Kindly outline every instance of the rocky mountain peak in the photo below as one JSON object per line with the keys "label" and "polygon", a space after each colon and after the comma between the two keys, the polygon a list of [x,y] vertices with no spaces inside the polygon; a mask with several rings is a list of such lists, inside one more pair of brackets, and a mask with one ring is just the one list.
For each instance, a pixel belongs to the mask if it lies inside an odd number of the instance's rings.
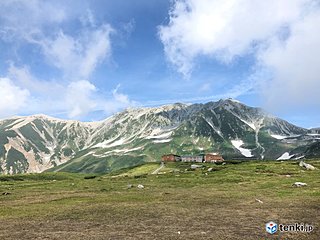
{"label": "rocky mountain peak", "polygon": [[24,117],[16,117],[0,121],[0,172],[7,173],[38,172],[49,169],[56,171],[93,172],[106,172],[150,161],[159,161],[162,154],[173,153],[182,155],[187,154],[199,154],[207,152],[217,152],[223,155],[225,159],[242,158],[269,159],[276,159],[285,156],[293,156],[299,151],[299,147],[308,145],[319,139],[317,130],[309,131],[291,124],[281,119],[269,115],[260,109],[247,106],[236,100],[230,99],[224,99],[219,101],[202,104],[186,104],[178,103],[156,107],[136,108],[128,109],[99,122],[86,123],[77,121],[56,119],[42,114]]}

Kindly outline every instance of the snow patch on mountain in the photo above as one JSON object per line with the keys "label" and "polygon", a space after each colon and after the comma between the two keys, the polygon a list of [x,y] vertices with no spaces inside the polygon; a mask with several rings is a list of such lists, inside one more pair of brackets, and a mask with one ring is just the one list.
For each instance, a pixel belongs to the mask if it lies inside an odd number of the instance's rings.
{"label": "snow patch on mountain", "polygon": [[[241,121],[247,125],[251,128],[256,131],[256,124],[257,126],[256,122],[257,121],[257,123],[259,123],[261,119],[255,120],[255,119],[248,118],[252,121],[249,122],[245,120],[240,116],[233,111],[232,111],[235,107],[229,104],[225,106],[225,109],[230,112],[230,113],[236,117]],[[235,103],[241,103],[239,102],[235,101],[231,99],[228,99],[231,101]]]}
{"label": "snow patch on mountain", "polygon": [[172,131],[168,132],[167,132],[157,135],[153,133],[149,136],[145,138],[148,139],[162,139],[166,138],[165,139],[171,136],[172,135]]}
{"label": "snow patch on mountain", "polygon": [[305,156],[306,155],[302,155],[298,157],[293,158],[296,160],[303,159]]}
{"label": "snow patch on mountain", "polygon": [[309,136],[320,136],[320,134],[316,133],[309,133],[305,135]]}
{"label": "snow patch on mountain", "polygon": [[19,119],[17,120],[8,126],[8,127],[12,127],[11,128],[7,130],[14,130],[22,127],[30,123],[33,119],[32,120],[29,116],[29,118],[21,119],[23,120]]}
{"label": "snow patch on mountain", "polygon": [[242,155],[246,157],[253,157],[253,156],[250,149],[247,149],[240,147],[244,144],[242,140],[231,140],[232,145],[241,152]]}
{"label": "snow patch on mountain", "polygon": [[288,136],[277,135],[275,134],[271,134],[270,136],[276,139],[281,140],[287,138]]}
{"label": "snow patch on mountain", "polygon": [[116,153],[117,154],[121,153],[123,154],[136,151],[143,149],[142,145],[141,147],[139,147],[128,149],[129,148],[121,149],[116,149],[106,152],[105,152],[102,154],[97,154],[90,152],[91,155],[95,157],[101,158],[103,157],[107,157],[111,155]]}
{"label": "snow patch on mountain", "polygon": [[241,102],[237,100],[232,98],[229,98],[227,99],[235,103],[241,104]]}
{"label": "snow patch on mountain", "polygon": [[250,123],[240,118],[240,120],[249,126],[254,130],[256,130],[256,127],[254,123]]}
{"label": "snow patch on mountain", "polygon": [[204,118],[205,120],[212,129],[217,133],[219,133],[217,134],[223,138],[223,136],[220,130],[213,125],[208,119]]}
{"label": "snow patch on mountain", "polygon": [[93,151],[91,151],[83,155],[81,156],[84,157],[85,157],[89,155],[92,155],[96,152]]}
{"label": "snow patch on mountain", "polygon": [[291,155],[287,152],[283,153],[279,158],[276,159],[279,160],[287,160],[294,156],[295,155]]}
{"label": "snow patch on mountain", "polygon": [[120,139],[116,141],[115,141],[112,143],[110,143],[110,140],[107,140],[103,142],[97,144],[92,147],[97,148],[109,148],[117,146],[122,145],[126,142],[125,141],[124,139]]}
{"label": "snow patch on mountain", "polygon": [[154,140],[153,143],[166,143],[171,141],[173,139],[163,139],[159,140]]}

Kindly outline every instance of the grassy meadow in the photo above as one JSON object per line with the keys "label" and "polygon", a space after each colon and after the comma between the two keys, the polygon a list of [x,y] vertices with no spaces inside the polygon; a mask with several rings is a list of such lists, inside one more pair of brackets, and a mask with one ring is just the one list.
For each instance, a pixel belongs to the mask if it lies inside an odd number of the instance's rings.
{"label": "grassy meadow", "polygon": [[[320,239],[320,160],[306,161],[318,168],[312,172],[301,168],[295,161],[256,161],[227,163],[226,165],[202,164],[203,168],[192,170],[189,163],[168,163],[156,174],[150,174],[159,167],[159,163],[152,163],[103,175],[60,173],[49,173],[0,176],[0,239],[242,239]],[[310,233],[278,233],[271,235],[265,231],[265,224],[271,220],[282,224],[304,223],[311,224],[316,228]],[[306,182],[306,187],[292,187],[293,182]],[[143,189],[138,188],[139,183],[143,185]],[[212,166],[212,172],[207,171]]]}

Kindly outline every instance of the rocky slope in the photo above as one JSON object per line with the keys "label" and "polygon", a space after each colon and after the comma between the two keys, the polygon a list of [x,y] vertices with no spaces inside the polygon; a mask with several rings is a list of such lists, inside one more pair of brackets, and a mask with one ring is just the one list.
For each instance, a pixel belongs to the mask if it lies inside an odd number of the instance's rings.
{"label": "rocky slope", "polygon": [[0,153],[1,173],[39,172],[48,169],[53,171],[90,172],[107,172],[125,167],[130,167],[148,161],[159,161],[162,154],[168,153],[185,154],[197,154],[205,152],[219,152],[226,158],[280,159],[297,158],[303,157],[307,147],[319,141],[320,136],[317,129],[309,130],[295,126],[283,120],[270,115],[258,108],[253,108],[231,99],[203,104],[176,104],[152,108],[129,109],[100,122],[88,123],[61,120],[41,115],[11,118],[0,122]]}

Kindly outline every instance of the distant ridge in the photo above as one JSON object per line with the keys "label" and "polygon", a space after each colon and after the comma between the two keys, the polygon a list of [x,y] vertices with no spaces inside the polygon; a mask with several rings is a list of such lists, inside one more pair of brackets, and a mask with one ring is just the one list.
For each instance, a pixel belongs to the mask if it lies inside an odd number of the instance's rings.
{"label": "distant ridge", "polygon": [[[0,172],[7,174],[12,174],[28,172],[55,171],[84,172],[107,172],[147,162],[160,161],[162,155],[168,153],[183,154],[199,154],[205,152],[220,152],[226,160],[235,158],[274,159],[302,158],[313,155],[306,152],[309,146],[320,141],[320,134],[319,129],[307,129],[296,126],[265,112],[261,109],[247,106],[236,100],[230,99],[216,101],[203,104],[185,104],[179,103],[154,107],[128,109],[99,122],[83,122],[53,118],[42,114],[24,117],[14,117],[0,121]],[[318,149],[314,147],[310,149]]]}

